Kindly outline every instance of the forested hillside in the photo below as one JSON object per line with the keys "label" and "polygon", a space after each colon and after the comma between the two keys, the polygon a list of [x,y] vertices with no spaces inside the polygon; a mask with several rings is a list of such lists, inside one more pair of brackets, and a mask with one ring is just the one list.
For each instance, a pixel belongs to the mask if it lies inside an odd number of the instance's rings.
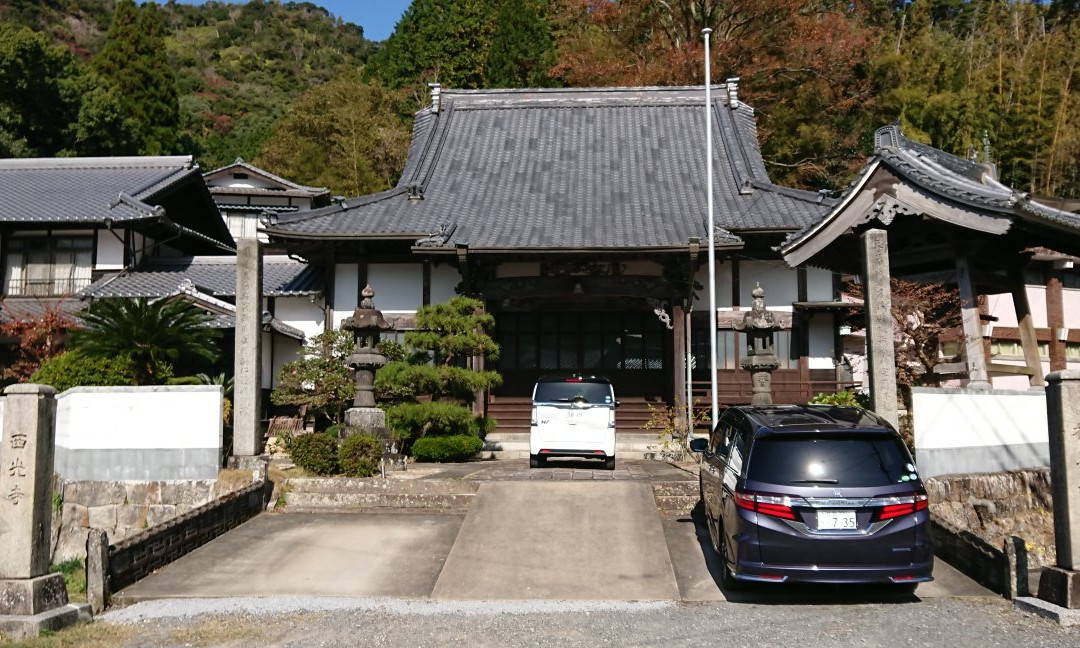
{"label": "forested hillside", "polygon": [[[414,0],[388,41],[377,45],[363,39],[362,28],[331,19],[323,10],[307,3],[277,3],[135,6],[128,0],[82,2],[0,0],[0,155],[192,152],[209,168],[240,156],[302,183],[328,186],[346,196],[390,187],[404,162],[412,113],[427,103],[427,82],[438,81],[448,88],[699,84],[703,81],[701,28],[713,28],[713,79],[740,76],[740,97],[758,110],[763,153],[775,181],[810,188],[843,189],[870,152],[875,128],[898,120],[909,136],[960,155],[996,162],[1003,182],[1035,194],[1080,198],[1080,0],[1033,2],[987,0]],[[116,15],[142,28],[118,30]]]}

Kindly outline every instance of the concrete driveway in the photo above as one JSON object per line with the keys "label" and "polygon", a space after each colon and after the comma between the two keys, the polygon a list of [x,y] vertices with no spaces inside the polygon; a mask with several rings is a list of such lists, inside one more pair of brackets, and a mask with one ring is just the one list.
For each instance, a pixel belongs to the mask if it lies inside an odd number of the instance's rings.
{"label": "concrete driveway", "polygon": [[[629,479],[587,479],[577,471],[562,480],[552,478],[556,471],[528,473],[527,481],[514,473],[501,480],[483,480],[467,513],[385,512],[262,514],[115,595],[117,602],[162,598],[291,595],[359,597],[370,596],[448,599],[578,599],[720,601],[727,598],[718,585],[719,571],[701,520],[694,514],[661,514],[657,509],[648,475],[628,474]],[[729,596],[738,601],[819,600],[823,594],[861,602],[874,597],[915,599],[884,590],[761,587]],[[939,560],[935,568],[935,582],[919,585],[916,597],[996,596]],[[478,479],[474,472],[461,478]]]}

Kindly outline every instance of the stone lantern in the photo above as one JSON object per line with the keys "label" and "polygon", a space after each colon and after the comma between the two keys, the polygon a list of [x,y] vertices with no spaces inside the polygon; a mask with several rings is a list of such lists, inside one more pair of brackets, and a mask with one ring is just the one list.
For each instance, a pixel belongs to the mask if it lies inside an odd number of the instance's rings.
{"label": "stone lantern", "polygon": [[774,314],[765,308],[764,289],[758,283],[752,292],[752,309],[746,313],[742,322],[733,324],[734,328],[745,333],[747,338],[747,353],[740,363],[741,367],[751,373],[752,385],[751,406],[765,406],[773,404],[771,388],[771,373],[781,365],[774,349],[774,333],[779,327]]}
{"label": "stone lantern", "polygon": [[385,412],[375,406],[374,389],[374,377],[377,370],[386,364],[386,359],[377,349],[381,333],[393,328],[384,318],[381,312],[374,307],[374,292],[369,284],[362,292],[362,300],[351,316],[343,321],[341,326],[345,330],[352,331],[354,336],[354,350],[347,360],[348,365],[355,370],[356,393],[352,406],[345,412],[345,422],[347,427],[375,433],[385,437],[388,433],[385,424]]}

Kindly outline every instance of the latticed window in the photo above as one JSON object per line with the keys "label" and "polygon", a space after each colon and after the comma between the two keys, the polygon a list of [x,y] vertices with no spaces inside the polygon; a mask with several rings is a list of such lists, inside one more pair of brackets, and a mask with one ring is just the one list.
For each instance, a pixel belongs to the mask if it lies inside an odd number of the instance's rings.
{"label": "latticed window", "polygon": [[5,296],[58,296],[69,295],[91,284],[93,240],[91,236],[46,236],[26,237],[16,236],[5,240]]}

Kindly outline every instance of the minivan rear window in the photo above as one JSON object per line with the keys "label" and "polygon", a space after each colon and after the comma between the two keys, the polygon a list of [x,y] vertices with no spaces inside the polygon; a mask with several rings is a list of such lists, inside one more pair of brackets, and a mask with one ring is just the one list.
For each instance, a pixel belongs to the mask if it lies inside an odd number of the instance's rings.
{"label": "minivan rear window", "polygon": [[797,485],[834,485],[840,487],[873,487],[918,480],[912,460],[899,438],[888,434],[860,434],[856,435],[780,435],[757,438],[753,445],[747,468],[747,479],[774,484]]}
{"label": "minivan rear window", "polygon": [[534,402],[585,402],[591,404],[613,404],[612,390],[610,384],[606,383],[588,382],[582,381],[578,382],[545,382],[537,383],[534,398]]}

